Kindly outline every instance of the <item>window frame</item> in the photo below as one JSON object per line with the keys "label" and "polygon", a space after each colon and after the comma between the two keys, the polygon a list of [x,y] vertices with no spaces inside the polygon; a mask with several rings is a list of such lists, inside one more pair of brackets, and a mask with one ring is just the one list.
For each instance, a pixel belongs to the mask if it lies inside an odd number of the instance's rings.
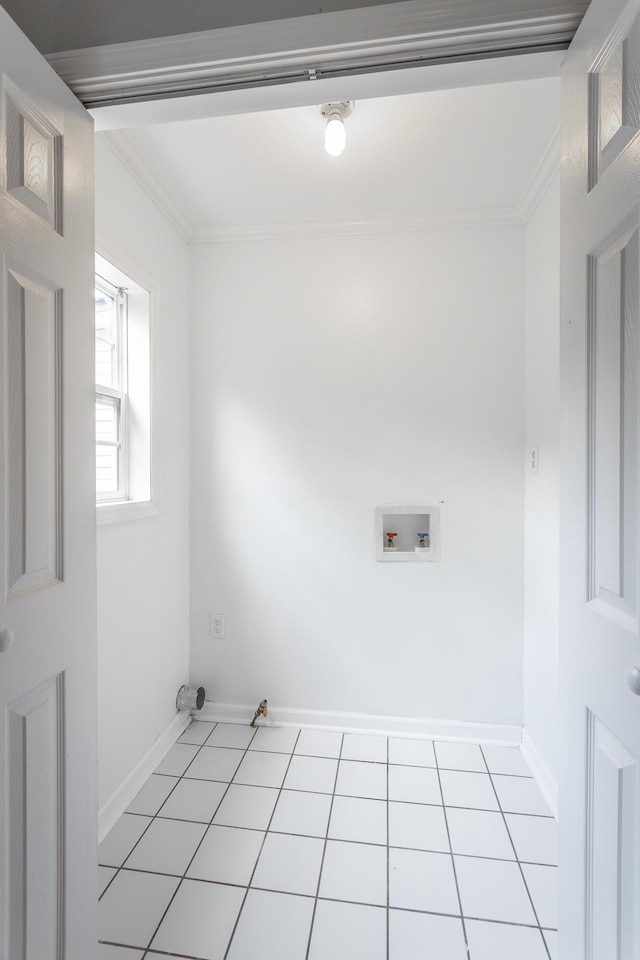
{"label": "window frame", "polygon": [[[96,491],[96,503],[109,503],[124,502],[128,501],[129,483],[128,469],[129,461],[128,404],[128,351],[127,347],[128,339],[127,323],[128,319],[128,300],[126,288],[117,286],[95,272],[95,287],[114,300],[116,309],[115,338],[113,345],[115,360],[115,374],[114,379],[119,387],[112,387],[96,382],[95,387],[96,404],[100,398],[117,401],[118,405],[117,426],[117,439],[113,441],[101,441],[96,439],[96,447],[101,446],[115,447],[117,451],[117,487],[115,491]],[[96,339],[105,340],[96,333]]]}
{"label": "window frame", "polygon": [[96,521],[98,526],[160,515],[160,444],[159,425],[155,416],[155,402],[157,369],[156,342],[154,332],[161,291],[158,281],[146,273],[124,253],[104,238],[96,237],[96,275],[115,288],[123,288],[127,297],[126,335],[127,389],[126,431],[127,451],[127,497],[120,499],[96,499]]}

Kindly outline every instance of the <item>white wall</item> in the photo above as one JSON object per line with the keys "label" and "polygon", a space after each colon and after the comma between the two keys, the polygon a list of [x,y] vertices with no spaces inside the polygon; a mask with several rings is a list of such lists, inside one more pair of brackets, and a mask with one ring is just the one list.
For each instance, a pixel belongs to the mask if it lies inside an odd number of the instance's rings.
{"label": "white wall", "polygon": [[553,799],[558,771],[557,767],[559,548],[559,269],[560,254],[559,232],[559,174],[528,222],[526,229],[525,342],[526,442],[539,447],[539,473],[525,473],[525,600],[524,647],[524,722],[526,736],[541,766],[536,771]]}
{"label": "white wall", "polygon": [[[522,720],[523,520],[524,230],[517,227],[470,228],[393,235],[199,245],[193,248],[191,563],[192,573],[192,678],[205,684],[209,699],[254,705],[266,695],[272,706],[516,724]],[[442,563],[376,563],[372,549],[375,504],[431,504],[442,500]],[[225,614],[227,639],[215,642],[207,637],[209,612]]]}
{"label": "white wall", "polygon": [[155,419],[159,427],[159,444],[153,452],[159,485],[159,516],[99,527],[97,542],[98,576],[99,801],[103,805],[175,715],[175,698],[179,685],[188,679],[189,608],[188,477],[189,430],[188,409],[188,247],[109,148],[98,137],[96,163],[96,224],[98,248],[107,256],[118,257],[125,273],[133,264],[159,284],[160,296],[152,327]]}

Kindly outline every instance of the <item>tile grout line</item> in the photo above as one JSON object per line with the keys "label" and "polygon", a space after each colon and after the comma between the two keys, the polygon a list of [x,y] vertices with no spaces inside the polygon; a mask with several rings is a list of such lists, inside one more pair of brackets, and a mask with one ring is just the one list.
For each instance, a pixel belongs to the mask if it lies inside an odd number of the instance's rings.
{"label": "tile grout line", "polygon": [[[506,815],[532,818],[543,820],[555,820],[552,814],[524,813],[514,810],[504,809]],[[447,804],[448,809],[457,809],[472,810],[480,812],[497,812],[494,807],[475,807],[470,805],[454,804]],[[284,792],[297,793],[311,793],[326,796],[332,796],[331,792],[298,788],[283,787]],[[392,802],[409,805],[440,807],[442,804],[425,803],[419,800],[396,799]],[[201,777],[185,776],[184,779],[194,782],[206,782],[226,783],[230,781]],[[482,777],[490,775],[478,771],[458,770],[451,768],[441,768],[443,773],[451,772],[458,773],[472,773]],[[436,770],[432,767],[422,767],[415,765],[390,765],[409,770]],[[354,799],[370,799],[383,801],[381,797],[366,797],[359,794],[338,794],[342,796]],[[304,755],[305,759],[337,759],[332,757],[312,755]],[[123,811],[130,816],[151,816],[142,813]],[[252,784],[238,783],[235,785],[250,786],[261,786],[258,784]],[[283,752],[273,752],[273,756],[286,756]],[[250,751],[252,756],[263,751]],[[164,776],[154,772],[153,776]],[[279,789],[273,787],[269,787],[266,789]],[[166,818],[162,819],[180,819],[180,818]],[[303,756],[297,753],[296,757]],[[362,762],[360,761],[346,761],[350,762]]]}
{"label": "tile grout line", "polygon": [[[459,766],[439,764],[438,769],[445,771],[449,771],[486,774],[486,770]],[[536,780],[532,774],[505,773],[496,771],[493,775],[515,779]],[[349,763],[353,762],[384,766],[385,761],[346,757],[342,762]],[[408,766],[431,769],[436,769],[436,764],[416,763],[409,764],[390,760],[389,765],[394,766]],[[192,743],[180,739],[176,742],[183,742],[189,745],[216,747],[220,749],[241,750],[246,748],[212,744],[208,744],[205,740],[202,744]],[[330,759],[337,759],[330,756],[299,752],[295,756]],[[251,752],[275,754],[286,754],[290,751],[270,750],[255,748]],[[263,726],[256,729],[292,729],[279,727],[273,726]],[[374,739],[383,739],[383,735],[368,734],[364,736]],[[417,741],[443,745],[451,745],[443,741]],[[481,746],[478,742],[465,742],[460,745]],[[231,726],[242,726],[242,724],[225,724]],[[517,746],[503,748],[517,750]],[[396,737],[388,737],[385,739],[403,739]],[[300,728],[300,733],[304,732],[303,728]]]}
{"label": "tile grout line", "polygon": [[181,960],[201,960],[201,958],[188,954],[157,950],[153,951],[147,949],[140,960],[152,960],[153,957],[167,957],[172,958],[177,957]]}
{"label": "tile grout line", "polygon": [[192,955],[173,952],[161,951],[153,951],[147,950],[142,954],[141,960],[152,960],[153,957],[163,957],[163,956],[171,958],[177,957],[181,960],[200,960],[202,959]]}
{"label": "tile grout line", "polygon": [[[364,840],[350,839],[342,837],[331,837],[332,842],[342,844],[346,843],[360,846],[391,847],[390,849],[447,856],[449,851],[440,849],[423,847],[414,847],[398,844],[388,844]],[[202,826],[223,826],[229,830],[239,830],[257,833],[265,832],[259,828],[249,827],[243,827],[227,824],[210,824],[204,821],[186,820],[178,818],[170,818],[154,817],[167,822],[191,823]],[[152,870],[144,868],[123,866],[117,867],[110,865],[100,864],[102,868],[118,871],[147,873],[175,877],[181,875],[159,870]],[[456,852],[454,856],[464,859],[478,859],[501,863],[516,863],[516,857],[500,857]],[[281,830],[271,830],[270,833],[275,836],[287,836],[305,839],[323,839],[316,834],[304,834]],[[557,865],[539,861],[529,860],[520,860],[521,865],[536,866],[557,867]],[[372,798],[372,802],[382,803],[386,802],[377,798],[348,797],[345,799],[368,800]],[[482,810],[476,812],[500,814],[500,811],[490,811]],[[209,882],[214,883],[227,881],[211,881],[204,878],[197,878],[203,882]],[[471,808],[457,808],[447,807],[448,810],[455,809],[467,810]],[[244,787],[253,785],[239,784]],[[336,795],[341,800],[343,795]],[[263,788],[276,790],[278,788]],[[295,894],[301,896],[305,894]]]}
{"label": "tile grout line", "polygon": [[[499,812],[493,807],[478,807],[456,804],[447,804],[448,809],[470,810],[476,812]],[[553,815],[535,814],[526,814],[506,809],[504,815],[523,817],[542,820],[554,820]],[[322,796],[332,796],[331,792],[296,788],[282,787],[284,793],[309,793]],[[392,802],[409,806],[425,806],[439,808],[442,804],[425,803],[421,801],[394,799]],[[366,799],[384,802],[383,798],[358,794],[338,794],[337,796],[352,799]],[[137,816],[144,817],[157,816],[162,819],[181,820],[185,818],[162,816],[160,811],[154,815],[135,812],[124,811],[129,816]],[[227,784],[231,781],[205,778],[184,777],[183,779],[195,782]],[[260,787],[264,785],[236,782],[235,785],[244,786]],[[337,759],[323,756],[310,756],[306,759]],[[408,766],[405,769],[432,769],[435,773],[435,768],[419,768]],[[454,771],[444,770],[441,772],[456,772],[465,773],[468,771]],[[265,789],[280,789],[276,787],[265,787]],[[103,866],[114,866],[109,864],[99,864]],[[206,821],[188,821],[205,823]],[[533,863],[539,863],[539,861],[529,861]],[[555,866],[558,864],[542,864]],[[163,804],[169,799],[169,794]],[[278,756],[285,756],[281,752]],[[253,750],[252,754],[258,752]]]}
{"label": "tile grout line", "polygon": [[503,821],[506,830],[515,855],[517,865],[530,901],[538,929],[548,958],[552,960],[539,918],[524,872],[523,868],[504,813],[498,793],[481,744],[479,744],[480,750],[486,766],[489,777]]}
{"label": "tile grout line", "polygon": [[152,960],[153,957],[157,957],[180,958],[180,960],[202,960],[202,958],[190,954],[180,953],[170,951],[154,950],[148,949],[140,960]]}
{"label": "tile grout line", "polygon": [[[470,915],[465,919],[498,926],[536,931],[543,930],[543,931],[556,932],[554,928],[539,928],[537,924],[525,924]],[[460,915],[429,910],[420,910],[408,907],[394,907],[397,912],[419,916],[433,916],[447,918],[460,921]],[[147,949],[149,953],[176,956],[192,957],[188,954],[177,954],[173,951],[164,951],[157,948],[145,948],[112,940],[103,941],[103,943],[125,949],[143,951]],[[340,900],[332,897],[322,897],[323,901],[348,905],[353,905],[369,907],[373,909],[383,909],[379,903]],[[265,892],[269,892],[288,896],[284,891],[251,887]],[[290,894],[293,896],[316,900],[315,895],[307,894]],[[214,885],[229,886],[225,883],[216,881],[197,881]],[[242,889],[242,885],[232,885]]]}
{"label": "tile grout line", "polygon": [[[177,788],[183,778],[185,770],[181,775],[176,778],[176,781],[172,788],[162,802],[158,808],[157,812],[152,816],[151,820],[143,834],[141,836],[138,842],[139,843],[142,838],[158,815],[163,806],[164,806]],[[115,878],[120,872],[124,868],[124,864],[129,857],[135,848],[134,846],[123,863],[118,869],[107,886],[104,890],[101,895],[98,899],[98,903],[99,902],[113,882]],[[189,764],[186,769],[189,767],[215,729],[218,725],[218,722],[214,723],[210,732],[205,738],[201,744],[187,744],[198,746],[199,748]],[[172,746],[175,746],[177,743],[182,742],[189,743],[186,741],[182,741],[180,737],[184,736],[191,727],[195,721],[193,715],[188,727]],[[143,948],[142,959],[143,960],[147,957],[147,953],[148,947],[147,948]],[[149,781],[150,777],[145,781],[145,785]],[[153,771],[150,776],[154,776],[154,771]],[[127,811],[125,810],[123,813]],[[154,935],[155,937],[155,930]],[[175,897],[175,891],[174,894]]]}
{"label": "tile grout line", "polygon": [[[183,874],[179,879],[179,881],[148,942],[146,949],[148,951],[151,947],[153,941],[158,931],[177,895],[186,877],[188,871],[197,853],[200,848],[218,810],[229,790],[233,777],[232,777],[218,803],[215,807],[211,818],[209,822],[206,826],[202,837],[188,863]],[[204,747],[207,741],[217,727],[217,722],[216,725],[211,731],[180,777],[180,781],[183,779],[189,779],[185,775],[197,756]],[[233,775],[234,776],[248,751],[249,747],[255,736],[255,731],[248,743],[236,768]],[[162,819],[156,814],[155,818]]]}
{"label": "tile grout line", "polygon": [[[476,921],[497,926],[510,927],[537,931],[541,930],[553,933],[557,932],[555,928],[545,927],[540,928],[536,923],[528,924],[479,916],[467,915],[464,919]],[[396,912],[420,916],[437,916],[460,920],[460,914],[431,910],[423,910],[413,907],[405,907],[397,906],[393,908]],[[385,907],[378,902],[350,900],[346,900],[335,897],[323,896],[322,900],[328,902],[359,906],[369,907],[375,910],[381,910]],[[251,889],[309,900],[316,900],[316,894],[290,894],[277,888],[257,887],[251,887]],[[146,948],[113,940],[103,940],[102,943],[140,951],[147,949],[160,953],[167,952],[153,947]],[[224,881],[215,881],[197,880],[196,882],[212,886],[232,887],[236,889],[247,889],[243,884],[230,884]]]}
{"label": "tile grout line", "polygon": [[317,908],[326,852],[329,837],[328,837],[331,821],[336,789],[344,745],[345,734],[343,732],[338,755],[334,783],[334,789],[331,798],[321,860],[310,926],[306,952],[305,953],[305,960],[309,960],[309,958]]}
{"label": "tile grout line", "polygon": [[454,855],[453,851],[445,801],[438,762],[436,744],[434,741],[433,746],[436,763],[436,769],[443,811],[449,846],[449,853],[451,861],[460,913],[460,917],[467,956],[468,960],[471,960],[465,921]]}
{"label": "tile grout line", "polygon": [[[182,779],[184,774],[180,774],[176,779],[176,782],[170,791],[164,799],[155,814],[151,815],[141,814],[129,814],[133,816],[150,816],[149,823],[127,855],[121,864],[116,868],[116,872],[110,880],[98,898],[98,903],[100,902],[123,868],[130,857],[146,834],[162,808],[177,788]],[[184,772],[189,768],[213,731],[217,725],[216,723],[202,744],[186,744],[190,746],[198,746],[198,749],[187,766]],[[192,717],[190,724],[181,736],[188,731],[194,721]],[[170,749],[177,745],[176,744],[181,742],[181,738],[177,739]],[[143,786],[149,781],[150,777],[148,777]],[[128,809],[125,809],[122,815],[126,814]],[[150,776],[153,776],[154,772],[153,770]],[[98,866],[106,866],[99,863]],[[166,776],[177,776],[175,774]]]}
{"label": "tile grout line", "polygon": [[[234,749],[241,756],[229,781],[214,781],[207,778],[188,777],[188,772],[206,745],[211,749],[214,745],[208,743],[219,723],[215,723],[203,742],[193,744],[180,739],[175,742],[198,748],[181,775],[169,774],[158,774],[158,776],[175,777],[175,782],[155,813],[149,817],[149,822],[121,865],[113,868],[115,872],[100,895],[101,900],[120,872],[129,872],[136,871],[136,867],[126,867],[126,863],[146,834],[154,820],[169,822],[193,823],[205,827],[204,833],[193,854],[167,906],[146,947],[129,947],[141,951],[142,960],[151,960],[152,955],[178,956],[193,960],[189,954],[178,954],[168,951],[154,950],[151,945],[184,880],[187,879],[187,873],[210,828],[217,813],[226,796],[241,765],[249,753],[259,753],[273,755],[284,755],[287,751],[269,751],[251,750],[251,745],[255,741],[257,730],[255,730],[245,748],[229,747],[222,747],[218,749]],[[313,898],[314,902],[306,954],[308,960],[313,932],[325,857],[329,839],[329,831],[336,793],[338,779],[344,746],[345,733],[341,735],[341,744],[337,760],[337,765],[333,793],[305,790],[285,790],[284,783],[294,756],[302,756],[320,760],[315,754],[294,754],[302,732],[301,728],[297,734],[295,742],[289,756],[282,783],[278,789],[278,793],[248,885],[236,884],[231,885],[245,890],[245,895],[224,955],[226,960],[250,889],[263,890],[267,892],[291,895],[291,891],[275,890],[271,891],[267,888],[251,886],[268,834],[288,836],[308,836],[304,834],[293,834],[282,831],[270,831],[276,808],[281,796],[284,792],[331,796],[331,800],[317,886],[315,895],[300,895]],[[529,924],[521,924],[486,918],[466,918],[470,919],[480,919],[486,922],[537,930],[542,937],[547,956],[551,957],[550,950],[543,932],[554,928],[542,927],[522,867],[523,863],[530,863],[519,859],[497,792],[496,786],[481,745],[479,743],[486,771],[475,771],[461,770],[456,767],[440,767],[437,760],[436,741],[431,741],[434,746],[435,764],[440,790],[441,804],[420,804],[416,802],[404,801],[399,802],[413,805],[434,807],[441,806],[444,812],[449,848],[449,855],[452,861],[460,911],[460,915],[450,914],[440,914],[434,911],[399,908],[402,912],[456,917],[462,922],[467,952],[469,954],[465,924],[447,816],[447,810],[444,800],[440,771],[453,770],[470,773],[483,773],[489,776],[502,818],[506,828],[525,887],[532,905],[535,923]],[[209,822],[189,820],[178,817],[162,817],[161,812],[179,785],[182,780],[193,783],[198,782],[211,783],[218,782],[227,785],[216,806]],[[386,843],[387,861],[386,934],[386,955],[389,960],[390,942],[390,851],[389,820],[389,789],[390,767],[395,766],[418,769],[434,769],[420,764],[390,764],[390,739],[386,736],[386,802],[387,806],[386,811],[387,835]],[[502,862],[515,862],[506,858],[488,857],[479,857],[470,854],[461,856],[473,859],[486,859]],[[364,763],[368,765],[380,765],[380,761],[371,761],[355,758],[344,763]],[[138,870],[138,872],[176,878],[176,874],[165,874],[152,870]],[[514,815],[534,817],[538,819],[554,819],[543,815],[525,814],[514,811]],[[402,847],[398,849],[415,850],[419,852],[431,852],[446,855],[446,851],[425,851],[420,848]],[[369,800],[381,803],[381,798],[354,795],[354,799]],[[327,900],[338,903],[355,903],[355,901],[342,900],[338,898],[326,897]],[[345,838],[338,838],[338,842],[367,843],[366,841],[350,841]],[[533,779],[510,774],[500,775],[516,779]],[[486,811],[486,808],[458,807],[462,809]],[[112,941],[102,941],[117,946],[126,946]],[[130,816],[150,816],[142,813],[134,813]],[[241,786],[265,786],[246,783]],[[205,883],[215,884],[217,882],[204,880]],[[373,846],[384,846],[384,844],[373,844]],[[257,828],[243,828],[252,829],[258,832]],[[100,864],[106,868],[110,865]]]}
{"label": "tile grout line", "polygon": [[265,845],[271,823],[275,814],[276,808],[283,790],[283,785],[292,762],[297,744],[301,734],[301,729],[299,729],[289,757],[287,765],[278,794],[271,813],[255,863],[248,882],[246,886],[245,893],[232,930],[226,949],[223,956],[223,960],[227,960],[228,955],[230,950],[245,906],[258,863]]}
{"label": "tile grout line", "polygon": [[[541,927],[535,922],[527,924],[514,921],[490,918],[468,914],[464,919],[500,926],[520,928],[538,931],[557,932],[555,928]],[[460,914],[413,907],[395,906],[392,908],[399,913],[445,917],[457,920],[461,919]],[[321,899],[328,902],[368,907],[377,910],[385,909],[379,902],[350,900],[324,895]],[[252,886],[251,890],[288,896],[309,900],[316,900],[316,894],[290,893],[279,888]],[[245,890],[247,885],[237,883],[230,883],[226,881],[198,880],[194,882],[214,887],[219,886]],[[101,942],[136,950],[154,949],[108,940]],[[151,873],[152,876],[165,876],[177,879],[174,875]],[[156,948],[154,952],[166,952]]]}
{"label": "tile grout line", "polygon": [[[206,739],[202,744],[193,743],[179,739],[176,743],[180,743],[190,746],[206,746],[211,749],[232,750],[244,753],[247,748],[206,743]],[[442,765],[437,768],[444,772],[475,773],[485,775],[486,771],[468,767]],[[402,766],[420,769],[436,769],[436,764],[389,762],[391,767]],[[536,780],[532,775],[493,772],[492,775],[516,780]],[[356,758],[345,758],[344,763],[361,763],[373,766],[384,766],[384,761]],[[336,759],[327,755],[300,752],[295,756],[319,759]],[[251,753],[263,753],[271,755],[286,755],[289,751],[275,750],[265,750],[254,748]],[[177,775],[158,773],[154,770],[153,775],[171,777]],[[255,729],[278,729],[274,727],[262,727]],[[540,816],[553,816],[550,814],[546,815],[538,814]],[[238,723],[233,726],[243,726]],[[472,744],[477,747],[481,744]],[[437,742],[433,741],[434,747]]]}

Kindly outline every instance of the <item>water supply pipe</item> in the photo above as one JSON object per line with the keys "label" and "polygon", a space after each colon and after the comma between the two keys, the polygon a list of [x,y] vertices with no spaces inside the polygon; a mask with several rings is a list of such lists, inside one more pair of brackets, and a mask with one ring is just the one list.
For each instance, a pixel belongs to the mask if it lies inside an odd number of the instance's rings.
{"label": "water supply pipe", "polygon": [[267,700],[263,699],[258,706],[256,710],[253,718],[250,722],[250,726],[254,726],[256,721],[258,717],[262,715],[267,718],[268,713]]}

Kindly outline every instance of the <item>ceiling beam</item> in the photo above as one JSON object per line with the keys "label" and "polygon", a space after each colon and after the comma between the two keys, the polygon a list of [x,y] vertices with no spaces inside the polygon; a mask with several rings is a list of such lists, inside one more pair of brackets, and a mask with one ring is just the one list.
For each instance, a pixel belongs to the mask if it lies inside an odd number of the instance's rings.
{"label": "ceiling beam", "polygon": [[342,79],[347,87],[349,78],[389,71],[567,49],[588,5],[588,0],[409,0],[371,7],[328,13],[52,54],[47,59],[88,109],[212,93]]}

